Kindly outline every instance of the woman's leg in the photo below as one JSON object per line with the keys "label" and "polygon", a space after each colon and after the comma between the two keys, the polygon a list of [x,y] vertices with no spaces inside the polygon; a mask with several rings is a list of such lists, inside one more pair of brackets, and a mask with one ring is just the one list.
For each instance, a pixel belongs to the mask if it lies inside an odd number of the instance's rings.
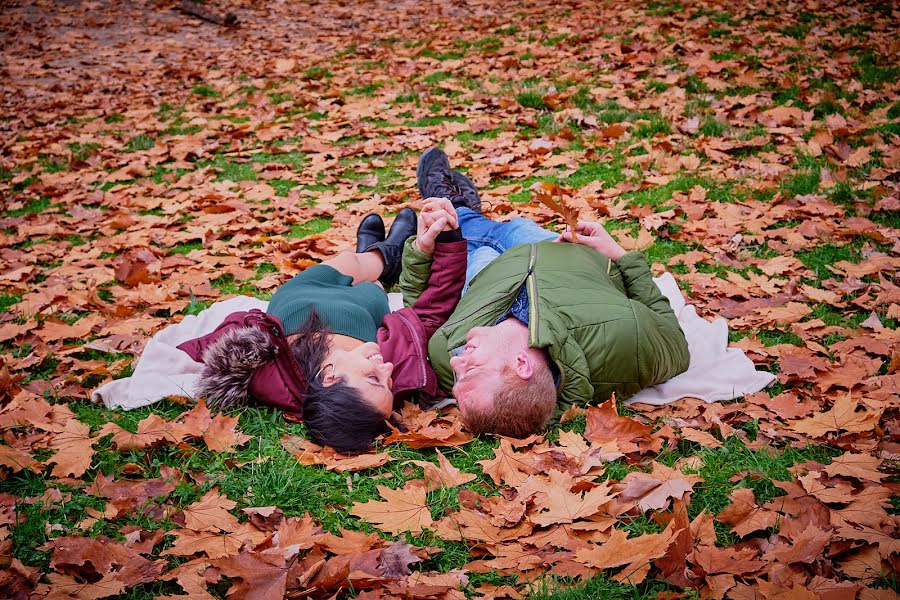
{"label": "woman's leg", "polygon": [[351,251],[345,251],[323,262],[322,264],[333,268],[344,275],[352,277],[354,285],[363,282],[377,282],[384,268],[384,260],[380,251],[375,250],[357,254]]}

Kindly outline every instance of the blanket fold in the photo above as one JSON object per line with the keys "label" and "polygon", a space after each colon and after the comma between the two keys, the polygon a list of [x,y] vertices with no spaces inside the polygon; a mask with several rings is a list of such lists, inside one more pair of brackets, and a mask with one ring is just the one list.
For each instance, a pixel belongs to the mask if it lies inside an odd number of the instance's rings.
{"label": "blanket fold", "polygon": [[[728,322],[721,317],[708,321],[700,317],[692,305],[687,304],[673,276],[666,273],[654,280],[662,292],[669,300],[687,340],[691,358],[688,370],[664,383],[649,387],[630,398],[626,402],[663,405],[684,397],[693,397],[712,402],[732,399],[761,390],[775,381],[775,375],[758,370],[741,349],[728,347]],[[192,360],[187,353],[177,348],[179,344],[212,332],[230,313],[255,309],[266,311],[268,303],[251,297],[240,296],[214,304],[195,316],[187,316],[180,322],[160,330],[149,340],[130,377],[110,381],[92,392],[92,399],[110,408],[132,409],[149,405],[169,396],[193,397],[203,365]],[[399,294],[388,294],[391,310],[396,310],[403,305]]]}

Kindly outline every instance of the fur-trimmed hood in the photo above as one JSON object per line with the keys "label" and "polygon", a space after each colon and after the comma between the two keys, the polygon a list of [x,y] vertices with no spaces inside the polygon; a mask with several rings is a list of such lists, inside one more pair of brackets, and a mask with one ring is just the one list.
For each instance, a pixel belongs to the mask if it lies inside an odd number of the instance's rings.
{"label": "fur-trimmed hood", "polygon": [[230,409],[254,401],[278,408],[298,418],[302,417],[303,400],[308,385],[299,365],[293,357],[278,318],[255,309],[232,314],[212,333],[181,344],[178,348],[188,353],[194,361],[205,363],[196,392],[198,397],[205,397],[209,405],[224,409]]}

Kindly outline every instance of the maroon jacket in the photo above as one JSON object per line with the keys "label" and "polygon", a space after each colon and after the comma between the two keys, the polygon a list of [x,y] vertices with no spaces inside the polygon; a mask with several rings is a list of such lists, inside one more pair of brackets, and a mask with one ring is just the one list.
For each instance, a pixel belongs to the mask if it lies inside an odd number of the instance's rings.
{"label": "maroon jacket", "polygon": [[420,392],[431,397],[440,396],[436,375],[428,360],[427,343],[436,330],[445,323],[454,310],[460,298],[465,279],[467,250],[467,241],[437,242],[433,256],[432,267],[428,282],[421,294],[413,305],[388,314],[377,332],[377,341],[384,360],[394,364],[392,391],[395,395],[395,407],[402,403],[406,396],[413,392]]}
{"label": "maroon jacket", "polygon": [[[463,241],[437,242],[433,256],[432,268],[427,285],[413,305],[388,314],[377,332],[377,340],[383,359],[394,364],[392,389],[396,406],[416,391],[434,398],[440,394],[436,375],[427,359],[427,342],[453,311],[460,297],[465,280],[467,244]],[[246,401],[250,397],[261,404],[277,408],[297,418],[302,418],[303,400],[307,386],[302,371],[290,352],[280,320],[274,316],[254,310],[233,313],[213,332],[179,345],[194,361],[203,362],[206,350],[227,334],[240,330],[254,329],[268,338],[268,354],[264,356],[254,353],[253,359],[259,359],[254,369],[234,376],[235,385],[241,387],[240,393]],[[240,366],[252,364],[245,361]]]}

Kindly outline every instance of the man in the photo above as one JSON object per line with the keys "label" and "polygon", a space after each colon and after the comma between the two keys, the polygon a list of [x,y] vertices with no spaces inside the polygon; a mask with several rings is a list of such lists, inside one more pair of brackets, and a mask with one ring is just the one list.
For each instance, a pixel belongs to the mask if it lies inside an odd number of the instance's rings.
{"label": "man", "polygon": [[[471,180],[451,169],[446,154],[434,147],[421,156],[417,172],[422,198],[445,197],[456,207],[459,225],[468,243],[469,260],[463,296],[453,314],[429,341],[428,353],[442,389],[454,394],[467,427],[475,433],[489,432],[521,438],[544,429],[558,403],[582,405],[605,401],[614,391],[621,399],[685,371],[689,363],[687,343],[668,301],[653,283],[647,262],[639,252],[627,252],[597,223],[579,222],[577,243],[556,243],[573,241],[570,231],[560,237],[521,217],[506,223],[496,223],[480,215],[480,199]],[[427,272],[428,260],[407,243],[400,283],[402,290],[411,286]]]}

